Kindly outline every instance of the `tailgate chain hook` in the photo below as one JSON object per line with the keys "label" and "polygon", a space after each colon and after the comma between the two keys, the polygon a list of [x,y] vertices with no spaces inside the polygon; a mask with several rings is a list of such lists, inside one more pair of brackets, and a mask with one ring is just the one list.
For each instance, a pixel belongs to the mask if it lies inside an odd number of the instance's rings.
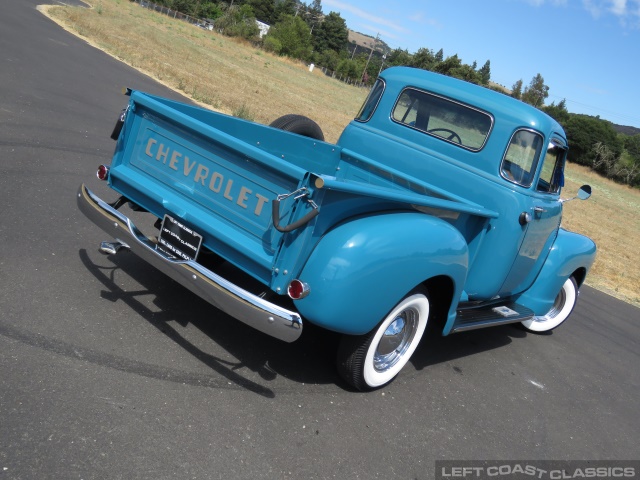
{"label": "tailgate chain hook", "polygon": [[[282,233],[286,233],[301,227],[318,215],[319,211],[318,205],[312,200],[308,198],[310,194],[307,188],[303,187],[293,192],[286,194],[279,194],[272,202],[272,216],[274,228]],[[279,225],[280,214],[279,209],[280,202],[295,195],[294,200],[297,200],[303,198],[313,209],[297,221],[283,227]]]}
{"label": "tailgate chain hook", "polygon": [[116,124],[111,134],[110,138],[117,141],[124,124],[127,114],[130,108],[130,105],[127,105],[122,111],[120,115],[117,120]]}

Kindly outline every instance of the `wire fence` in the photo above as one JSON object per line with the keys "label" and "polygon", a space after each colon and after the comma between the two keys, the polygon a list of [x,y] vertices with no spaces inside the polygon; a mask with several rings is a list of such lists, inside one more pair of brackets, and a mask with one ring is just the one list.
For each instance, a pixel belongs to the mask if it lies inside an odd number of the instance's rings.
{"label": "wire fence", "polygon": [[176,19],[182,20],[194,25],[202,26],[206,28],[210,23],[202,19],[197,18],[171,9],[165,6],[161,5],[145,0],[130,0],[134,3],[138,4],[144,8],[150,9]]}
{"label": "wire fence", "polygon": [[355,80],[331,70],[325,67],[319,67],[325,75],[342,82],[351,85],[362,88],[369,88],[369,85],[358,80]]}

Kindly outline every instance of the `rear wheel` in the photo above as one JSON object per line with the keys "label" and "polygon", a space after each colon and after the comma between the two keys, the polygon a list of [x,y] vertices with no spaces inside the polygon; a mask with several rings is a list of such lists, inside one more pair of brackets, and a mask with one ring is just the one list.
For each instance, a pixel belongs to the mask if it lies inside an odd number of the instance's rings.
{"label": "rear wheel", "polygon": [[551,331],[561,325],[569,316],[572,312],[576,304],[578,297],[578,288],[577,283],[573,277],[569,277],[564,284],[557,296],[551,309],[544,316],[534,316],[531,320],[523,321],[522,324],[526,330],[533,332],[540,333]]}
{"label": "rear wheel", "polygon": [[319,125],[308,117],[302,115],[292,114],[287,114],[273,121],[270,125],[272,127],[287,131],[319,140],[324,141],[324,135]]}
{"label": "rear wheel", "polygon": [[430,308],[429,300],[425,291],[421,291],[407,296],[388,314],[376,328],[367,334],[359,336],[353,336],[345,335],[342,339],[338,352],[337,364],[339,372],[343,379],[359,390],[369,390],[381,387],[393,380],[408,361],[422,338],[428,320]]}

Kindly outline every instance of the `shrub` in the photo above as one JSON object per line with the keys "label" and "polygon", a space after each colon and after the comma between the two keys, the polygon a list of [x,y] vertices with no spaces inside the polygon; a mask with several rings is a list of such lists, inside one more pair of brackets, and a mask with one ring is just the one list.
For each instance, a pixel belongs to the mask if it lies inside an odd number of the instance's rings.
{"label": "shrub", "polygon": [[263,44],[263,48],[267,51],[272,52],[279,55],[282,50],[282,44],[279,39],[272,36],[267,36],[264,40]]}

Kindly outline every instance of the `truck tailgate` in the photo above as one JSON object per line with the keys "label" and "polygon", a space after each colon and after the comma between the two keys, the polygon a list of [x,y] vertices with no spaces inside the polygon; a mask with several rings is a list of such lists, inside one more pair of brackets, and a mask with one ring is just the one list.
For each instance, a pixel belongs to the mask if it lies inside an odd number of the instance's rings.
{"label": "truck tailgate", "polygon": [[[162,219],[167,214],[176,218],[203,237],[203,244],[233,263],[243,266],[247,272],[269,284],[272,266],[282,234],[272,227],[271,202],[277,195],[294,191],[305,181],[306,171],[265,151],[211,126],[200,119],[187,115],[148,95],[133,91],[125,126],[119,139],[109,177],[112,188]],[[295,202],[293,198],[280,205],[285,219],[290,213]],[[239,130],[245,121],[229,117],[227,122],[237,122]],[[206,112],[211,115],[220,115],[213,112]]]}

